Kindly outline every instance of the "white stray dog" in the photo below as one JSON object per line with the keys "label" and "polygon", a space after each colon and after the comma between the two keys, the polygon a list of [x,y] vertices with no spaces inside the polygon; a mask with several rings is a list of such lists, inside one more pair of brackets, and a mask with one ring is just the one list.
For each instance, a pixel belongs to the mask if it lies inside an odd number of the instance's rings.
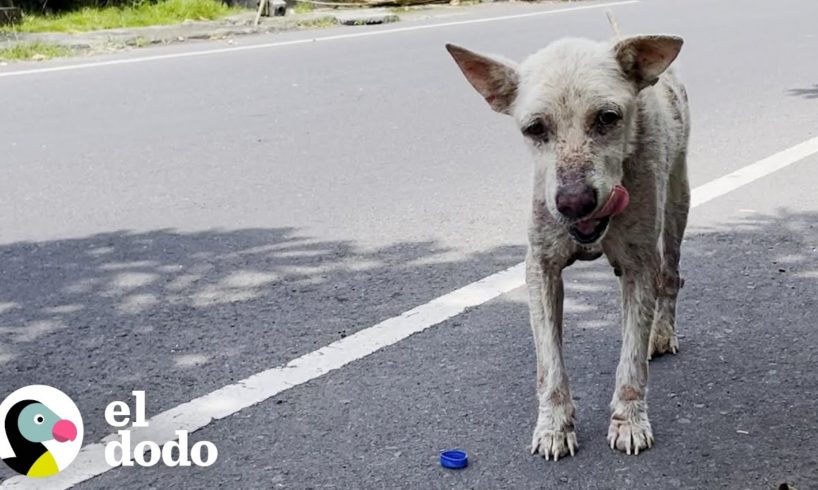
{"label": "white stray dog", "polygon": [[532,441],[531,452],[555,460],[576,450],[575,411],[562,355],[563,303],[562,270],[577,260],[593,260],[605,254],[620,281],[623,318],[621,355],[617,370],[608,437],[610,447],[632,454],[652,446],[654,439],[647,412],[648,360],[654,355],[677,352],[678,343],[675,331],[676,298],[683,283],[679,275],[680,246],[687,220],[690,198],[686,166],[689,120],[686,90],[669,69],[682,47],[682,38],[665,35],[643,35],[603,43],[580,39],[566,39],[554,42],[517,65],[504,59],[482,55],[451,44],[446,47],[470,83],[497,112],[513,116],[534,156],[535,166],[526,269],[531,321],[537,353],[539,414]]}

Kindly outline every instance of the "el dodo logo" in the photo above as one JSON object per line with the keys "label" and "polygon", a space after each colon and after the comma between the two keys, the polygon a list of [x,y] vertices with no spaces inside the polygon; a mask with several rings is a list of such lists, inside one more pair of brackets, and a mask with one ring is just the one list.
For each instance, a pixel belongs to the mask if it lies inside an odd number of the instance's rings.
{"label": "el dodo logo", "polygon": [[[191,466],[191,464],[202,467],[211,466],[216,460],[219,454],[216,447],[211,441],[199,441],[189,447],[187,430],[174,430],[176,440],[168,442],[161,447],[159,443],[149,440],[141,440],[132,446],[132,435],[130,429],[121,429],[116,432],[120,440],[112,440],[105,445],[105,460],[111,466],[131,466],[135,464],[147,467],[157,464],[160,460],[167,466]],[[133,417],[129,406],[123,401],[113,401],[105,409],[105,418],[108,424],[116,428],[122,428],[129,424],[138,430],[148,428],[149,424],[145,415],[145,391],[132,391],[135,402]]]}
{"label": "el dodo logo", "polygon": [[17,390],[10,394],[0,405],[0,456],[7,465],[20,474],[30,477],[47,477],[58,473],[66,468],[76,457],[82,446],[83,424],[80,412],[71,399],[61,391],[52,387],[43,385],[30,385]]}

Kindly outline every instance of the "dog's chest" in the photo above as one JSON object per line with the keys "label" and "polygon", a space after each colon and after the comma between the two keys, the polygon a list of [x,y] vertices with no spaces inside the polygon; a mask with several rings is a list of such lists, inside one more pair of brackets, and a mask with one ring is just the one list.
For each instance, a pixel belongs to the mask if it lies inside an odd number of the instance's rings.
{"label": "dog's chest", "polygon": [[577,247],[572,256],[570,262],[572,263],[576,261],[592,261],[597,259],[603,255],[603,250],[600,244],[596,244],[591,246],[581,246]]}

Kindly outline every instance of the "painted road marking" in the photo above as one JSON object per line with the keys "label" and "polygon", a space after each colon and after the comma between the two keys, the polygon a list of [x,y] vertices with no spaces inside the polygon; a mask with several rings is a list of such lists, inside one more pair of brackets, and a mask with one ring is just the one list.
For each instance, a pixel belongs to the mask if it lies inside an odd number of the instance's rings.
{"label": "painted road marking", "polygon": [[693,190],[691,197],[691,206],[695,207],[748,184],[818,152],[818,137],[814,137],[787,149],[700,186]]}
{"label": "painted road marking", "polygon": [[[222,419],[279,394],[289,389],[315,379],[436,325],[463,312],[467,308],[478,306],[524,285],[524,262],[484,278],[324,347],[304,355],[283,366],[264,371],[156,415],[149,420],[149,427],[132,431],[133,445],[142,440],[154,441],[162,445],[174,439],[174,430],[196,431],[216,420]],[[818,152],[818,136],[810,139],[696,188],[692,192],[692,207],[694,208],[773,173]],[[53,490],[66,488],[111,470],[104,458],[104,444],[117,438],[113,433],[98,443],[85,446],[70,467],[49,479],[48,487]],[[0,488],[36,488],[36,480],[19,476],[4,481]]]}
{"label": "painted road marking", "polygon": [[563,8],[534,12],[468,20],[403,27],[373,31],[369,31],[320,37],[225,48],[123,59],[23,70],[0,73],[0,78],[85,69],[106,66],[134,64],[156,61],[212,55],[234,52],[276,48],[297,45],[383,35],[405,32],[473,24],[477,24],[549,15],[584,10],[597,9],[639,3],[639,0],[626,0],[606,3]]}

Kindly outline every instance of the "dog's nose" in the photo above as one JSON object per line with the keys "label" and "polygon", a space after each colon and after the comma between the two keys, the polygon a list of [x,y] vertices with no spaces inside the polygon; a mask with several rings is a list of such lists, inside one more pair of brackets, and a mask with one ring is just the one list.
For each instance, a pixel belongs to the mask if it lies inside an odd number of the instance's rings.
{"label": "dog's nose", "polygon": [[595,189],[583,183],[579,182],[560,186],[557,190],[556,199],[557,210],[563,215],[567,217],[576,219],[584,217],[593,212],[597,205],[597,198]]}

